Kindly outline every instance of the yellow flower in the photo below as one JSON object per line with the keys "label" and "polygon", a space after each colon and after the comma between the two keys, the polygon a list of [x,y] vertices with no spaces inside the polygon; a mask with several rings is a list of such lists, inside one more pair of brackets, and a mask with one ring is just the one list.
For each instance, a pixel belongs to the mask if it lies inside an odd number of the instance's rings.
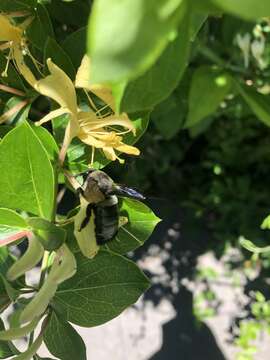
{"label": "yellow flower", "polygon": [[24,36],[24,30],[29,24],[32,20],[32,18],[26,19],[20,26],[16,26],[12,25],[7,15],[0,14],[0,42],[3,42],[0,46],[0,50],[4,50],[9,49],[9,52],[7,56],[7,63],[5,69],[1,75],[3,76],[7,76],[7,72],[10,60],[14,60],[15,65],[19,71],[29,83],[33,86],[36,81],[35,77],[29,69],[25,64],[24,59],[24,53],[30,54],[28,50]]}
{"label": "yellow flower", "polygon": [[[129,154],[139,155],[139,150],[135,147],[123,144],[121,135],[131,131],[135,135],[135,127],[126,114],[117,115],[115,114],[103,117],[99,111],[82,111],[78,108],[75,87],[70,79],[63,70],[53,63],[51,59],[47,59],[47,63],[50,75],[38,81],[34,84],[34,88],[40,93],[56,101],[60,106],[60,108],[51,112],[38,122],[39,125],[56,117],[63,114],[69,114],[70,120],[66,129],[63,145],[60,154],[60,161],[63,162],[68,147],[73,138],[76,137],[93,148],[98,148],[102,150],[107,158],[111,160],[119,159],[115,152],[115,150]],[[85,64],[85,56],[78,72],[75,83],[77,87],[86,87],[107,103],[106,107],[113,107],[113,98],[109,88],[99,86],[89,86],[86,76],[82,76],[88,67]],[[123,127],[126,131],[121,131],[112,127],[114,126]]]}
{"label": "yellow flower", "polygon": [[104,85],[96,84],[92,84],[90,83],[91,77],[91,63],[90,58],[86,55],[84,55],[80,66],[77,72],[75,82],[75,87],[79,88],[83,88],[89,90],[101,99],[102,99],[104,103],[109,105],[111,109],[115,110],[115,106],[114,101],[110,87]]}

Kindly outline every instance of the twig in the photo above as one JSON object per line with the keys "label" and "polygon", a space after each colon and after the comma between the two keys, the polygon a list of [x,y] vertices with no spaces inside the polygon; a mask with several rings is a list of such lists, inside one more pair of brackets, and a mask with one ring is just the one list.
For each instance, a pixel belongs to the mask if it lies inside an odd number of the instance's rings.
{"label": "twig", "polygon": [[24,96],[26,95],[23,91],[10,87],[6,85],[0,84],[0,90],[10,93],[15,94],[13,95]]}
{"label": "twig", "polygon": [[13,115],[17,113],[26,106],[29,102],[28,100],[24,100],[20,102],[6,112],[0,116],[0,124],[8,120]]}

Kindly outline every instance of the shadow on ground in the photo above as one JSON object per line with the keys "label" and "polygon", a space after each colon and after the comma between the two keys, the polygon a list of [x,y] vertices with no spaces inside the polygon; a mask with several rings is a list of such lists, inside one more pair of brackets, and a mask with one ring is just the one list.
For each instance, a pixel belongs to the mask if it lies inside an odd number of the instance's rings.
{"label": "shadow on ground", "polygon": [[163,340],[161,349],[151,357],[151,360],[178,359],[196,360],[200,358],[210,360],[221,360],[225,358],[217,343],[213,334],[206,324],[202,323],[198,324],[193,314],[193,295],[182,282],[183,279],[192,279],[195,272],[195,268],[198,256],[208,250],[211,245],[211,239],[201,223],[190,214],[182,212],[179,208],[164,201],[151,201],[151,207],[163,221],[159,225],[146,246],[142,248],[136,253],[136,257],[143,265],[144,259],[150,256],[160,260],[158,275],[154,269],[148,269],[148,276],[151,278],[153,285],[145,296],[145,301],[150,301],[157,305],[163,299],[169,300],[175,309],[176,315],[173,319],[166,323],[162,326],[163,336]]}

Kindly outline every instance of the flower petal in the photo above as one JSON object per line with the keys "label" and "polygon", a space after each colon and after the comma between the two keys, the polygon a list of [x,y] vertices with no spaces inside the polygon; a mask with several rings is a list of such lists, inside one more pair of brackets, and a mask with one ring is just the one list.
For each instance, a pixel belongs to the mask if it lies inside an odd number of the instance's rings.
{"label": "flower petal", "polygon": [[112,93],[112,92],[109,86],[98,84],[90,84],[91,73],[91,62],[90,58],[86,55],[84,55],[80,66],[77,72],[75,82],[75,87],[82,88],[86,89],[92,92],[102,100],[106,104],[108,104],[114,111],[115,105],[114,99]]}
{"label": "flower petal", "polygon": [[106,158],[110,160],[114,161],[118,158],[117,157],[113,148],[111,147],[103,147],[102,149]]}
{"label": "flower petal", "polygon": [[23,54],[19,44],[17,44],[17,45],[13,47],[13,56],[14,58],[18,69],[21,74],[32,87],[35,87],[37,80],[31,71],[25,63]]}
{"label": "flower petal", "polygon": [[59,156],[60,163],[63,164],[66,154],[68,147],[74,137],[77,136],[80,130],[79,126],[76,119],[74,118],[73,114],[69,115],[71,116],[70,120],[66,128],[65,133],[64,139]]}
{"label": "flower petal", "polygon": [[46,122],[47,122],[59,116],[64,114],[69,113],[69,109],[65,108],[59,108],[57,109],[52,111],[42,118],[42,119],[35,123],[36,126],[39,126]]}
{"label": "flower petal", "polygon": [[89,134],[88,134],[81,132],[80,132],[78,136],[82,142],[86,143],[87,145],[92,146],[98,148],[103,148],[105,146],[105,142],[103,141],[98,140],[94,137]]}
{"label": "flower petal", "polygon": [[81,229],[82,223],[86,216],[87,207],[89,203],[82,197],[80,197],[80,204],[81,204],[79,212],[76,215],[74,221],[74,234],[80,248],[82,254],[88,258],[92,258],[98,253],[99,247],[96,241],[95,227],[94,220],[94,213],[90,218],[89,222],[85,227]]}
{"label": "flower petal", "polygon": [[77,111],[77,101],[75,89],[73,84],[70,78],[66,74],[66,73],[53,63],[51,59],[47,59],[47,64],[51,75],[49,75],[43,79],[39,80],[34,86],[37,91],[43,95],[47,96],[51,98],[57,102],[62,107],[69,109],[70,112],[76,115]]}
{"label": "flower petal", "polygon": [[11,41],[18,42],[18,44],[21,40],[22,34],[23,33],[21,29],[18,27],[12,25],[7,17],[1,14],[0,15],[0,41]]}
{"label": "flower petal", "polygon": [[103,118],[99,118],[93,113],[88,113],[84,112],[83,114],[79,115],[79,120],[86,128],[85,132],[86,131],[94,130],[102,127],[118,125],[130,130],[134,135],[136,131],[135,127],[132,122],[128,117],[127,114],[124,113],[120,115],[113,115]]}
{"label": "flower petal", "polygon": [[137,148],[133,146],[127,145],[123,143],[122,142],[120,146],[115,147],[117,151],[132,155],[140,155],[140,150]]}

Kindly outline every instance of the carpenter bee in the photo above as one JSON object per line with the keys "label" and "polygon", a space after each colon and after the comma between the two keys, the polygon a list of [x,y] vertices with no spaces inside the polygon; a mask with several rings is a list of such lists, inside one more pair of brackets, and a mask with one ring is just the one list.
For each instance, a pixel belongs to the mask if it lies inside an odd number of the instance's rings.
{"label": "carpenter bee", "polygon": [[115,184],[111,178],[104,172],[99,170],[89,170],[85,175],[84,183],[78,189],[80,197],[81,208],[75,221],[74,233],[77,239],[79,245],[84,255],[91,258],[97,253],[99,246],[104,244],[113,239],[117,234],[119,227],[119,220],[118,197],[119,196],[127,197],[139,200],[145,199],[144,196],[135,190],[127,187]]}

